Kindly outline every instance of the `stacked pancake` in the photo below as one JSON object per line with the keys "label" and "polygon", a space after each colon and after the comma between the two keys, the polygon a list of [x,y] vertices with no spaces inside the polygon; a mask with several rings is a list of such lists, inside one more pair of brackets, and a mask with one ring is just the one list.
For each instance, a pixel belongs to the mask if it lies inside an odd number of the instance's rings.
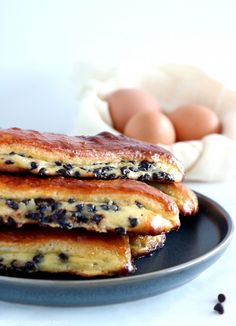
{"label": "stacked pancake", "polygon": [[194,214],[197,210],[197,199],[194,193],[181,184],[183,176],[183,167],[173,155],[162,148],[140,142],[121,136],[114,136],[108,133],[102,133],[92,137],[75,137],[11,128],[0,132],[0,268],[6,270],[10,269],[27,272],[58,272],[69,273],[88,277],[100,275],[115,275],[126,274],[134,270],[132,257],[145,255],[164,245],[166,233],[178,229],[180,225],[179,212],[184,215]]}

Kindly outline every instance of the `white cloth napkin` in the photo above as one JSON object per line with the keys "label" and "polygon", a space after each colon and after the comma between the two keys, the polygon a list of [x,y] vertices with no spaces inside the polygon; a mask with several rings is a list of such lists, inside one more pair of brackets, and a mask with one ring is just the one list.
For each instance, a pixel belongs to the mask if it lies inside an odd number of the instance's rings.
{"label": "white cloth napkin", "polygon": [[181,105],[192,103],[200,104],[208,106],[218,115],[222,123],[223,130],[221,135],[215,134],[209,135],[198,141],[194,141],[178,142],[170,146],[159,144],[172,152],[184,164],[186,172],[184,179],[194,181],[217,181],[230,179],[236,176],[236,92],[225,89],[224,85],[205,74],[203,71],[195,67],[183,65],[151,65],[147,66],[135,65],[125,65],[115,68],[99,68],[86,64],[79,64],[76,70],[75,79],[78,86],[79,93],[80,107],[74,124],[73,135],[93,135],[102,131],[108,131],[118,135],[119,132],[113,128],[111,118],[109,112],[107,103],[104,99],[106,95],[115,90],[122,87],[132,87],[143,88],[152,94],[157,97],[163,108],[167,113]]}

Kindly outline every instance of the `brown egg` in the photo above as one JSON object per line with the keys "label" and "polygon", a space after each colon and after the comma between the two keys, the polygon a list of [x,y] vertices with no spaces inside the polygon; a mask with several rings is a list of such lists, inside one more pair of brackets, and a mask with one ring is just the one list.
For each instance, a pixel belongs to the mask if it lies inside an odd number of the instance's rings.
{"label": "brown egg", "polygon": [[175,131],[173,126],[171,122],[166,115],[160,112],[156,111],[149,112],[142,112],[138,113],[131,118],[125,126],[124,133],[126,136],[154,144],[171,144],[175,142]]}
{"label": "brown egg", "polygon": [[147,92],[143,90],[139,89],[130,89],[120,89],[110,94],[106,99],[108,102],[110,114],[113,122],[113,125],[118,131],[123,132],[125,126],[129,119],[134,115],[140,112],[152,111],[154,110],[156,111],[160,109],[160,105],[156,98]]}
{"label": "brown egg", "polygon": [[177,141],[194,140],[200,139],[205,136],[209,134],[215,133],[219,133],[221,129],[220,121],[216,114],[209,108],[205,106],[199,105],[187,105],[176,108],[173,112],[168,114],[168,116],[175,128]]}

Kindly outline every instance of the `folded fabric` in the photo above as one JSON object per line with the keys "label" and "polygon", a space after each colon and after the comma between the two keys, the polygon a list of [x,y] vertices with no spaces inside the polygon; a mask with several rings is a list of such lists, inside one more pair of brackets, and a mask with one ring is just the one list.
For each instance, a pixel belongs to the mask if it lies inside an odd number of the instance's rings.
{"label": "folded fabric", "polygon": [[166,112],[170,112],[178,106],[191,103],[209,106],[219,117],[222,124],[223,130],[221,135],[210,135],[198,141],[193,141],[179,142],[169,146],[163,146],[169,150],[184,164],[186,171],[185,180],[208,181],[213,181],[230,179],[236,176],[236,93],[225,88],[223,84],[206,75],[203,71],[195,67],[184,65],[134,65],[130,64],[110,69],[100,69],[91,65],[86,65],[82,64],[77,66],[77,78],[80,97],[80,107],[71,134],[95,134],[102,131],[108,131],[118,135],[118,131],[113,128],[112,123],[107,104],[105,100],[106,95],[119,88],[128,87],[132,87],[143,88],[158,98],[159,101]]}

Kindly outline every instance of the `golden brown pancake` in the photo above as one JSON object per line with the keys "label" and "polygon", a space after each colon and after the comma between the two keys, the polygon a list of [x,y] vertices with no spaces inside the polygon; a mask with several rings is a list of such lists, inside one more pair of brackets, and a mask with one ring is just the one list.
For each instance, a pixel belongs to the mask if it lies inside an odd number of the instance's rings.
{"label": "golden brown pancake", "polygon": [[0,271],[10,270],[28,273],[36,272],[65,273],[74,274],[86,277],[102,275],[117,275],[126,274],[133,271],[133,266],[131,260],[131,254],[128,236],[124,236],[113,234],[100,234],[79,232],[78,230],[64,230],[48,228],[41,228],[40,233],[37,227],[25,227],[18,229],[0,228]]}
{"label": "golden brown pancake", "polygon": [[186,216],[188,216],[196,214],[198,210],[198,200],[196,195],[193,191],[183,184],[181,183],[166,183],[150,182],[149,184],[156,188],[160,190],[171,197],[176,203],[179,209],[181,215]]}
{"label": "golden brown pancake", "polygon": [[156,236],[142,235],[135,235],[133,234],[129,235],[130,246],[131,248],[132,256],[136,257],[145,256],[153,252],[158,249],[162,248],[164,246],[166,238],[166,236],[164,233]]}
{"label": "golden brown pancake", "polygon": [[65,177],[86,178],[93,178],[109,180],[119,178],[132,179],[144,181],[153,180],[168,182],[172,181],[180,182],[183,177],[183,166],[172,154],[161,147],[142,142],[120,135],[116,136],[107,132],[103,132],[95,136],[86,136],[70,137],[62,134],[42,133],[36,131],[13,128],[12,129],[0,130],[0,171],[11,172],[25,172],[40,175],[61,175]]}
{"label": "golden brown pancake", "polygon": [[41,178],[33,176],[20,176],[7,174],[5,175],[0,175],[0,219],[1,223],[10,225],[37,224],[68,229],[77,228],[84,228],[90,231],[105,232],[112,231],[121,234],[128,232],[138,234],[158,235],[163,232],[167,232],[173,229],[178,229],[180,224],[179,217],[179,212],[176,204],[172,199],[157,189],[142,182],[131,180],[121,180],[119,179],[110,181],[96,180],[85,180],[69,179],[61,177]]}

